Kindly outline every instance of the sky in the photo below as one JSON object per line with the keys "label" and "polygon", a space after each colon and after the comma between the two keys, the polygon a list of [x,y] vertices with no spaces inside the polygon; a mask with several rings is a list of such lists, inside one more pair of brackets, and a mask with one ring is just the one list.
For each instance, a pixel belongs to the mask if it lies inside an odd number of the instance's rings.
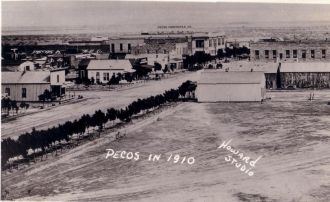
{"label": "sky", "polygon": [[87,2],[75,1],[48,1],[44,2],[40,1],[20,2],[2,2],[2,28],[11,27],[29,27],[33,26],[44,27],[72,27],[83,26],[87,27],[100,26],[125,26],[132,25],[137,26],[146,24],[151,25],[190,25],[207,23],[210,24],[250,23],[267,22],[271,23],[276,22],[302,22],[330,21],[330,4],[326,5],[296,4],[229,3],[168,2],[119,2],[91,1]]}

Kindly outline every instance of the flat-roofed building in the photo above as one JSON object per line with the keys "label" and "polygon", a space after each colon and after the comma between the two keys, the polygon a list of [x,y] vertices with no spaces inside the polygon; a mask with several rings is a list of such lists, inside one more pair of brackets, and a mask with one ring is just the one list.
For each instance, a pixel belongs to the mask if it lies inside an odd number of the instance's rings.
{"label": "flat-roofed building", "polygon": [[[290,86],[301,88],[330,88],[330,62],[303,62],[305,63],[299,62],[300,63],[295,63],[278,63],[274,66],[275,65],[270,65],[269,67],[265,67],[266,85],[267,88],[271,88],[276,89],[277,87],[277,79],[280,78],[281,82],[281,88],[286,88]],[[278,68],[280,76],[278,78]]]}
{"label": "flat-roofed building", "polygon": [[265,98],[265,76],[263,72],[252,72],[248,71],[244,72],[229,72],[214,70],[204,70],[201,74],[197,87],[196,92],[197,98],[199,102],[253,102],[260,101]]}
{"label": "flat-roofed building", "polygon": [[250,43],[251,52],[250,57],[252,61],[277,62],[291,62],[295,61],[295,62],[318,61],[330,61],[330,40],[294,40],[290,41],[268,40],[260,40],[262,41]]}

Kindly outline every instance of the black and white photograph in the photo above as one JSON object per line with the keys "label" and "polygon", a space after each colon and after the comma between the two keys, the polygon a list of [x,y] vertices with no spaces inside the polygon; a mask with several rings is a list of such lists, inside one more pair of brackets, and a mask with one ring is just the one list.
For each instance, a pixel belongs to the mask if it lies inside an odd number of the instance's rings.
{"label": "black and white photograph", "polygon": [[190,0],[83,1],[79,0],[13,1],[1,1],[1,201],[87,201],[122,202],[330,202],[330,0],[244,0],[238,1],[220,0],[206,1]]}

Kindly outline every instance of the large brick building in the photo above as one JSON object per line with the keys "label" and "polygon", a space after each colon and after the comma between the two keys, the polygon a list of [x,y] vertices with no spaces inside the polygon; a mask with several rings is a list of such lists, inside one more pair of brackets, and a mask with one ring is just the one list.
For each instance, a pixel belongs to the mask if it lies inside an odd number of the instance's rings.
{"label": "large brick building", "polygon": [[296,61],[300,62],[319,61],[330,61],[330,40],[297,40],[287,41],[269,40],[263,41],[255,42],[250,44],[251,52],[250,57],[252,61],[275,62],[291,62]]}

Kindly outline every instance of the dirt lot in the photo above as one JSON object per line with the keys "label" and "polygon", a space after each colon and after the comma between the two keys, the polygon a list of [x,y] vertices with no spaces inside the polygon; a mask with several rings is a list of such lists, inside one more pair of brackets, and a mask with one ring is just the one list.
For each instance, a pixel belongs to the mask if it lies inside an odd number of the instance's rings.
{"label": "dirt lot", "polygon": [[[305,99],[309,92],[300,93],[296,92],[269,93],[273,100],[262,103],[182,103],[148,118],[135,121],[124,129],[127,133],[127,137],[119,142],[114,142],[107,133],[100,138],[42,162],[32,165],[26,169],[2,174],[2,187],[10,191],[9,198],[29,200],[126,201],[204,201],[229,202],[233,201],[298,202],[325,202],[330,200],[330,106],[325,103],[330,100],[328,91],[317,92],[317,100],[310,102]],[[255,167],[253,176],[249,176],[224,159],[231,152],[216,148],[223,142],[232,139],[230,145],[254,159],[262,155]],[[107,150],[111,148],[116,151],[139,152],[139,160],[106,158]],[[185,162],[174,163],[166,160],[172,154],[196,158],[192,165]],[[150,154],[162,154],[159,161],[147,161]],[[293,101],[283,102],[289,97]]]}

